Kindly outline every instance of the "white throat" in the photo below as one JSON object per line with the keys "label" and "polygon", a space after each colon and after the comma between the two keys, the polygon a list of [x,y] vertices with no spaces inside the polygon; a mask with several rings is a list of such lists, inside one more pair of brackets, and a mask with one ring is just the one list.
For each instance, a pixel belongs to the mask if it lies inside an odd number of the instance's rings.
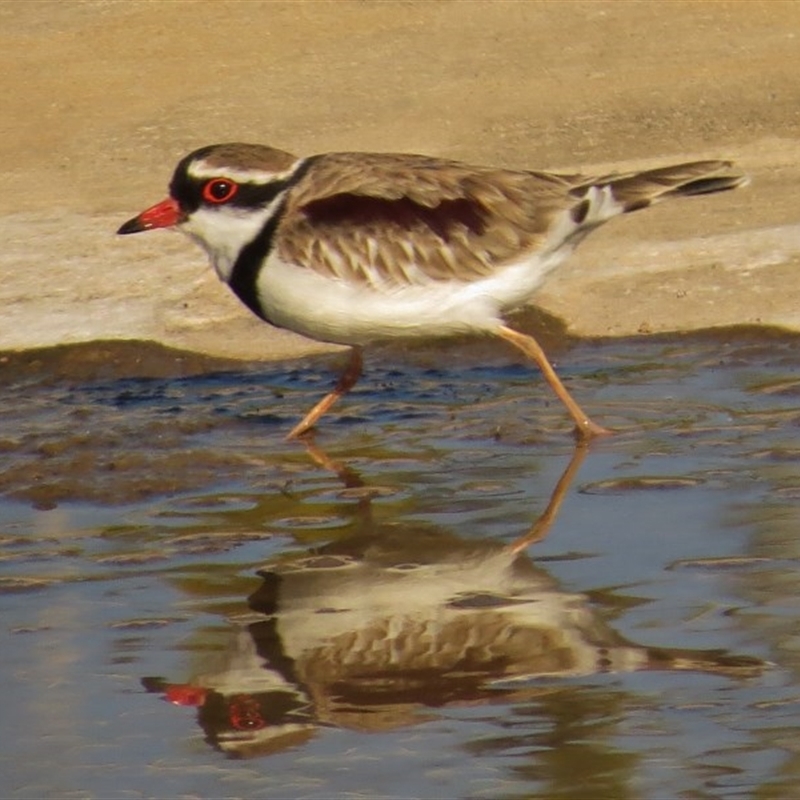
{"label": "white throat", "polygon": [[210,207],[200,206],[180,227],[180,231],[199,244],[206,251],[217,274],[222,281],[228,283],[237,259],[241,252],[260,232],[276,212],[283,198],[283,192],[262,209],[246,209],[229,206]]}

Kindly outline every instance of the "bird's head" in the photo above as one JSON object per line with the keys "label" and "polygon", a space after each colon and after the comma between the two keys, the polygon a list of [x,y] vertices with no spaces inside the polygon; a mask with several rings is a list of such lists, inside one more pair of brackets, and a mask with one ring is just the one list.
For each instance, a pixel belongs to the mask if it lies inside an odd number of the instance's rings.
{"label": "bird's head", "polygon": [[196,241],[205,249],[221,277],[227,280],[238,255],[261,232],[276,213],[290,178],[299,161],[291,154],[261,145],[231,143],[203,147],[184,157],[177,166],[169,186],[169,196],[123,224],[116,233],[125,235],[160,228],[177,229]]}

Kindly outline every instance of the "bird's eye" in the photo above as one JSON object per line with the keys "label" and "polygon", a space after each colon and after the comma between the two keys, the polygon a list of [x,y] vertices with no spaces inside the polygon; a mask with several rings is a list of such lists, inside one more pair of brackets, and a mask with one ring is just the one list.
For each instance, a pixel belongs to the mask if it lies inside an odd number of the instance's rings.
{"label": "bird's eye", "polygon": [[209,181],[204,185],[202,192],[203,199],[213,204],[222,204],[232,199],[238,190],[238,184],[229,179],[221,178],[217,178]]}

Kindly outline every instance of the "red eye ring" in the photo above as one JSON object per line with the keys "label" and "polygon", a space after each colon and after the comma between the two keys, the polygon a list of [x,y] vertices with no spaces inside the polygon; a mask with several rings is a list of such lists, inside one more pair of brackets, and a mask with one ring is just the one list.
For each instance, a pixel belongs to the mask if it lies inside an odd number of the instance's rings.
{"label": "red eye ring", "polygon": [[205,184],[202,191],[202,196],[205,201],[214,204],[221,204],[229,201],[235,196],[238,190],[238,184],[231,180],[226,178],[214,178]]}

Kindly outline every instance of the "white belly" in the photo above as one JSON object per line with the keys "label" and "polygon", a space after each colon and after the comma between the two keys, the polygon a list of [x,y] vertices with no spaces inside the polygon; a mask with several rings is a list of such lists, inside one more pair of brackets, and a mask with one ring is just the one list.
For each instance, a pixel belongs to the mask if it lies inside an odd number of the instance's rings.
{"label": "white belly", "polygon": [[527,301],[551,269],[563,259],[559,255],[546,260],[532,259],[511,265],[486,278],[470,282],[432,281],[423,285],[380,287],[353,284],[320,275],[312,270],[283,262],[272,256],[262,270],[258,280],[258,293],[263,310],[272,323],[317,340],[343,344],[359,345],[382,339],[448,336],[473,332],[492,332],[502,323],[502,313]]}

